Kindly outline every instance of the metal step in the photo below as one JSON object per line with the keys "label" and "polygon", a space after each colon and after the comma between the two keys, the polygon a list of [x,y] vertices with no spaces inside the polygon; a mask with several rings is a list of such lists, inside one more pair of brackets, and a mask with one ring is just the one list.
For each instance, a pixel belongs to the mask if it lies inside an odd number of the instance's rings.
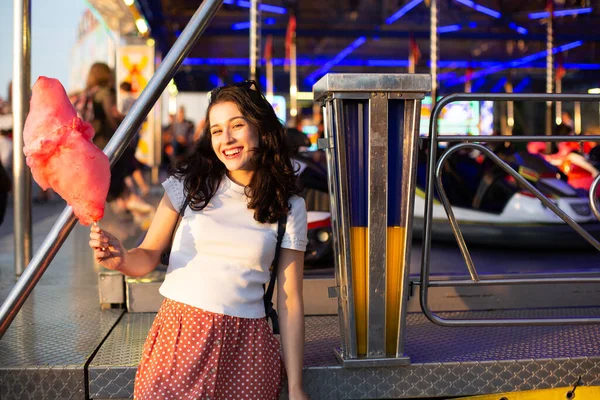
{"label": "metal step", "polygon": [[[127,307],[129,312],[157,312],[164,298],[158,291],[164,279],[165,271],[154,271],[153,273],[141,278],[125,278],[125,287]],[[303,289],[303,294],[305,311],[305,315],[337,315],[337,299],[327,297],[327,288],[331,286],[335,286],[335,282],[333,278],[323,277],[310,277],[304,280]],[[273,303],[276,304],[277,296],[277,287],[274,293]],[[115,285],[120,285],[116,281]]]}
{"label": "metal step", "polygon": [[[528,327],[450,328],[433,325],[421,313],[408,313],[405,351],[411,360],[410,366],[361,368],[341,368],[332,350],[340,345],[339,324],[336,316],[311,316],[306,318],[305,368],[304,373],[305,387],[311,399],[383,398],[448,397],[572,386],[581,375],[583,386],[600,385],[600,325]],[[123,399],[132,397],[134,378],[145,338],[155,315],[151,313],[127,313],[116,326],[91,362],[88,370],[90,399]],[[445,318],[530,318],[572,316],[600,316],[600,308],[559,309],[444,313]]]}
{"label": "metal step", "polygon": [[[549,285],[465,287],[438,287],[430,288],[429,304],[434,311],[500,310],[505,309],[563,307],[585,307],[600,305],[600,287],[592,284],[566,284],[553,284],[549,290]],[[337,299],[328,297],[328,288],[336,285],[333,276],[333,268],[306,272],[304,284],[305,315],[337,315]],[[127,308],[129,312],[157,312],[163,300],[158,290],[164,279],[164,272],[156,271],[142,278],[125,278]],[[408,303],[408,312],[420,312],[418,277],[411,277],[411,296]],[[541,277],[563,277],[567,274],[554,273],[550,274],[519,274],[520,278]],[[456,276],[435,276],[436,280],[468,279],[468,277]],[[510,278],[510,275],[490,275],[481,278],[490,279]],[[567,276],[597,276],[597,273],[571,273]],[[111,281],[116,285],[123,285],[111,275]],[[105,289],[106,292],[120,293],[118,287],[113,290]]]}

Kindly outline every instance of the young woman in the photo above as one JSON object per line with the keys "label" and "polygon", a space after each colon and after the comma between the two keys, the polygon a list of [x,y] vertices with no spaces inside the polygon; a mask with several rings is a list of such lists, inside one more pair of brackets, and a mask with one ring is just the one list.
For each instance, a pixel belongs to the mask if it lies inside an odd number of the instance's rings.
{"label": "young woman", "polygon": [[[205,131],[192,153],[164,183],[165,193],[143,243],[137,248],[127,251],[114,236],[96,226],[91,228],[90,243],[96,259],[104,266],[131,276],[142,276],[152,271],[159,262],[161,252],[168,247],[182,207],[188,198],[189,203],[174,236],[168,271],[160,292],[166,298],[147,337],[136,378],[135,399],[278,399],[286,371],[290,399],[308,399],[302,388],[304,332],[302,289],[304,253],[307,242],[307,221],[304,200],[296,195],[298,191],[291,161],[287,154],[283,128],[271,106],[251,82],[213,89],[206,117]],[[287,223],[281,246],[278,268],[278,309],[283,355],[281,360],[280,346],[266,321],[263,300],[263,286],[270,278],[269,268],[275,254],[278,220],[287,214]]]}

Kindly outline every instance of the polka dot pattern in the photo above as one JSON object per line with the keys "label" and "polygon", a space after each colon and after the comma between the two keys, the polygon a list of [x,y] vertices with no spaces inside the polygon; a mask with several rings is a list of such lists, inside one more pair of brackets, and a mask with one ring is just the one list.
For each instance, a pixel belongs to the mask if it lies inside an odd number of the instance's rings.
{"label": "polka dot pattern", "polygon": [[285,373],[278,340],[274,336],[265,318],[252,319],[236,317],[213,313],[169,299],[165,299],[148,334],[143,350],[142,358],[136,374],[134,396],[135,400],[184,399],[240,399],[275,400],[279,398]]}

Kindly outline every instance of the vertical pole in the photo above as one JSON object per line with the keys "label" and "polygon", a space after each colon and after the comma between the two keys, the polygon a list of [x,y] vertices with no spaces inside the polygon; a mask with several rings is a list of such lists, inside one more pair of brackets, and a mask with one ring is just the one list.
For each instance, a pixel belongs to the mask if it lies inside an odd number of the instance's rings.
{"label": "vertical pole", "polygon": [[[515,102],[511,101],[506,102],[507,111],[506,122],[507,128],[505,134],[509,136],[513,134],[514,124],[514,103]],[[506,93],[513,93],[513,88],[512,81],[508,80],[505,85],[505,89]]]}
{"label": "vertical pole", "polygon": [[298,112],[297,99],[297,93],[298,89],[297,84],[297,67],[296,44],[296,30],[294,29],[291,34],[292,34],[290,48],[290,106],[291,126],[295,127],[297,124],[297,116]]}
{"label": "vertical pole", "polygon": [[367,337],[367,357],[382,357],[386,355],[385,349],[386,279],[387,256],[386,252],[387,234],[387,220],[388,206],[387,202],[388,182],[388,101],[386,93],[380,92],[373,92],[369,100],[368,166],[368,256],[368,286],[367,309],[368,328]]}
{"label": "vertical pole", "polygon": [[[546,55],[546,93],[553,93],[553,10],[554,12],[553,0],[549,0],[549,15],[547,21],[547,35],[546,42],[547,40]],[[552,136],[552,127],[553,123],[552,118],[552,102],[548,101],[546,104],[546,125],[545,136]],[[550,153],[552,144],[551,142],[546,142],[546,152]]]}
{"label": "vertical pole", "polygon": [[273,62],[272,58],[273,40],[273,36],[269,34],[266,41],[265,50],[266,76],[266,97],[268,101],[272,102],[274,94],[274,85]]}
{"label": "vertical pole", "polygon": [[407,326],[406,320],[409,282],[413,216],[417,168],[418,152],[419,129],[421,106],[421,100],[406,100],[404,114],[404,133],[402,149],[403,150],[401,191],[402,195],[401,202],[401,217],[400,226],[404,228],[405,236],[401,252],[402,272],[399,288],[399,295],[400,299],[398,331],[397,336],[396,358],[402,358],[406,357],[404,348]]}
{"label": "vertical pole", "polygon": [[[562,122],[562,102],[558,101],[555,104],[556,125],[560,125]],[[562,78],[557,78],[555,84],[555,93],[559,94],[562,93]]]}
{"label": "vertical pole", "polygon": [[273,71],[273,61],[269,59],[266,63],[266,77],[267,81],[266,96],[269,101],[273,101],[274,92],[273,85],[273,78],[274,80]]}
{"label": "vertical pole", "polygon": [[438,20],[437,0],[431,0],[430,11],[431,16],[430,19],[430,67],[432,79],[432,88],[431,92],[432,102],[432,106],[436,104],[437,100],[438,84],[437,74],[438,60],[438,31],[437,27],[438,23],[437,18]]}
{"label": "vertical pole", "polygon": [[581,121],[582,123],[581,114],[581,103],[579,102],[575,102],[574,105],[574,117],[573,115],[574,121],[574,131],[576,135],[580,135],[581,133]]}
{"label": "vertical pole", "polygon": [[14,187],[14,229],[15,251],[15,271],[16,277],[20,277],[31,259],[32,253],[31,191],[31,174],[25,163],[25,157],[23,153],[23,128],[29,109],[29,104],[31,81],[31,0],[14,0],[13,5],[14,9],[13,18],[14,22],[13,63],[12,106],[14,120],[13,137],[13,165]]}
{"label": "vertical pole", "polygon": [[261,32],[261,13],[259,7],[262,0],[251,0],[250,17],[250,79],[255,81],[259,75],[258,70],[260,67],[260,54]]}

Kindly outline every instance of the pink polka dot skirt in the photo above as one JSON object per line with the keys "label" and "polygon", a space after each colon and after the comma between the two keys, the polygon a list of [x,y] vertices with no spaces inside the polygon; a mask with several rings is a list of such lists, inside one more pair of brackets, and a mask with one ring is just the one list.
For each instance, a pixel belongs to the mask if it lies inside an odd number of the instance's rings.
{"label": "pink polka dot skirt", "polygon": [[143,350],[142,358],[136,374],[134,396],[135,400],[186,399],[254,399],[261,400],[278,399],[285,374],[278,341],[264,318],[252,319],[235,317],[208,312],[167,298],[163,303],[148,334]]}

